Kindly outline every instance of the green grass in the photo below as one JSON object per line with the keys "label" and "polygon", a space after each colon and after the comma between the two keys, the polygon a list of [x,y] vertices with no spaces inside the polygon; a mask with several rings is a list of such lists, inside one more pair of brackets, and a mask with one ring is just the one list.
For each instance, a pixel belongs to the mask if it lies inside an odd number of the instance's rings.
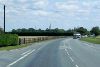
{"label": "green grass", "polygon": [[[10,46],[0,47],[0,51],[5,50],[9,51],[10,50],[22,48],[26,47],[31,45],[32,43],[28,44],[24,44],[20,45]],[[43,41],[38,41],[41,42]]]}
{"label": "green grass", "polygon": [[81,38],[80,40],[92,43],[96,44],[100,44],[100,38],[96,37],[90,37],[86,38]]}
{"label": "green grass", "polygon": [[100,38],[100,36],[95,37],[98,38]]}
{"label": "green grass", "polygon": [[13,46],[1,47],[0,46],[0,50],[7,50],[8,51],[14,49],[23,48],[29,46],[29,44],[22,44],[24,45],[19,45]]}

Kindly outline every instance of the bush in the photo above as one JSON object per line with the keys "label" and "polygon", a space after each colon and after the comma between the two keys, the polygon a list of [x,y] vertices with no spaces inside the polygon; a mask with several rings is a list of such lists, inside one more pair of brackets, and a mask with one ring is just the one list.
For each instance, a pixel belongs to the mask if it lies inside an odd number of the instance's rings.
{"label": "bush", "polygon": [[13,46],[18,45],[18,35],[14,34],[1,34],[0,37],[0,47],[9,46]]}

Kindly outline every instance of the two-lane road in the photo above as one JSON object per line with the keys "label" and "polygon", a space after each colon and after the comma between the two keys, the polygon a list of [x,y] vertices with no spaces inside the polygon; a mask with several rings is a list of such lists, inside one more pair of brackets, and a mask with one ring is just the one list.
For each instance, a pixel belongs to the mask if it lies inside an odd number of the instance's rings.
{"label": "two-lane road", "polygon": [[90,44],[83,42],[82,42],[78,40],[69,38],[70,39],[64,38],[60,39],[58,39],[50,41],[51,42],[46,44],[46,41],[45,44],[47,45],[43,46],[39,47],[41,48],[32,49],[32,50],[30,49],[22,54],[22,56],[18,59],[7,65],[7,67],[99,67],[100,65],[100,46],[94,46]]}

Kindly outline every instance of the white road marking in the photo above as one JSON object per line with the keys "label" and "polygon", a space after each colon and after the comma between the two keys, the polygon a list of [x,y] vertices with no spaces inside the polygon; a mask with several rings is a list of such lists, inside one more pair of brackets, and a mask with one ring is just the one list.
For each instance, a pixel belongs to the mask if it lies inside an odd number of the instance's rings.
{"label": "white road marking", "polygon": [[31,51],[32,50],[29,50],[25,52],[20,55],[24,55]]}
{"label": "white road marking", "polygon": [[26,57],[30,54],[34,52],[35,50],[34,48],[32,51],[26,54],[17,60],[8,65],[7,67],[10,67],[19,61],[25,58]]}
{"label": "white road marking", "polygon": [[44,46],[41,47],[36,50],[41,50]]}
{"label": "white road marking", "polygon": [[80,66],[76,65],[74,66],[78,67]]}
{"label": "white road marking", "polygon": [[64,50],[67,52],[68,56],[69,54],[69,53],[67,49]]}
{"label": "white road marking", "polygon": [[74,61],[72,57],[71,56],[70,58],[73,63]]}
{"label": "white road marking", "polygon": [[72,50],[70,46],[69,48],[71,50]]}
{"label": "white road marking", "polygon": [[38,48],[39,51],[41,48]]}
{"label": "white road marking", "polygon": [[67,52],[68,52],[66,48],[65,50]]}
{"label": "white road marking", "polygon": [[68,51],[67,54],[69,55]]}

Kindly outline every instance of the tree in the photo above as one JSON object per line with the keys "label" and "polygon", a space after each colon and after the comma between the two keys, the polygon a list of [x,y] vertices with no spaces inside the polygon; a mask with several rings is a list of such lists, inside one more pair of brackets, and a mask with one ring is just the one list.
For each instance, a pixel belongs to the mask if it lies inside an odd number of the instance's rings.
{"label": "tree", "polygon": [[54,32],[59,32],[59,29],[57,28],[53,29],[56,31]]}
{"label": "tree", "polygon": [[73,34],[74,32],[74,30],[72,29],[70,29],[65,32]]}
{"label": "tree", "polygon": [[80,27],[76,29],[75,30],[75,31],[80,33],[82,35],[86,35],[88,31],[87,30],[86,28]]}
{"label": "tree", "polygon": [[47,27],[45,31],[49,31],[49,29]]}
{"label": "tree", "polygon": [[12,32],[15,33],[17,31],[14,29],[12,29]]}
{"label": "tree", "polygon": [[18,29],[15,31],[19,33],[23,31],[20,31],[23,29]]}
{"label": "tree", "polygon": [[100,35],[100,31],[99,27],[93,27],[90,32],[93,34],[95,34],[95,36],[96,36]]}
{"label": "tree", "polygon": [[24,28],[22,28],[21,31],[22,32],[26,33],[27,31],[28,33],[28,30]]}
{"label": "tree", "polygon": [[28,32],[34,32],[36,30],[32,28],[30,28],[29,27]]}

